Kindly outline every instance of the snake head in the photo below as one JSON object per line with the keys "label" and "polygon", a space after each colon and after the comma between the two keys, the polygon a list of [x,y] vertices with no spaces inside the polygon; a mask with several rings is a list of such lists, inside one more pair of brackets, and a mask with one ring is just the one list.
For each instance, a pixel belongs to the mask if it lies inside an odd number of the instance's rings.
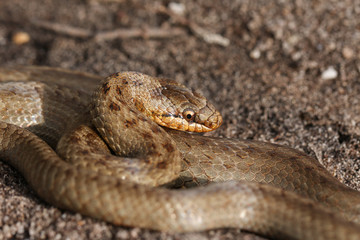
{"label": "snake head", "polygon": [[[121,101],[133,106],[144,115],[150,118],[159,125],[177,130],[193,132],[206,132],[214,130],[222,124],[222,118],[220,114],[215,108],[203,95],[196,91],[190,89],[181,84],[169,79],[159,78],[136,72],[119,72],[108,77],[103,86],[102,92],[106,95],[113,91],[113,95],[118,96],[114,99],[122,99]],[[111,84],[107,81],[113,81]]]}
{"label": "snake head", "polygon": [[188,88],[172,80],[166,79],[158,79],[161,85],[161,95],[163,96],[161,107],[158,111],[152,113],[151,118],[159,125],[178,130],[193,132],[208,132],[214,130],[220,126],[221,126],[223,120],[220,113],[216,109],[203,95],[196,91]]}

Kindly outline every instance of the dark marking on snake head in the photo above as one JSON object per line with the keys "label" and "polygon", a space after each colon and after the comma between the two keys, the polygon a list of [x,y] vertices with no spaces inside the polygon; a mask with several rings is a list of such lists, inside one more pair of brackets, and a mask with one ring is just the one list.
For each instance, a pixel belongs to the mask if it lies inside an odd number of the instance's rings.
{"label": "dark marking on snake head", "polygon": [[132,127],[137,124],[137,120],[135,119],[129,119],[131,120],[126,119],[124,123],[125,123],[125,127]]}
{"label": "dark marking on snake head", "polygon": [[95,163],[96,165],[107,166],[108,166],[107,161],[106,161],[102,159],[98,159]]}
{"label": "dark marking on snake head", "polygon": [[149,120],[147,118],[141,115],[139,115],[138,118],[141,122],[146,122]]}
{"label": "dark marking on snake head", "polygon": [[[153,143],[150,143],[149,149],[152,149],[151,153],[152,151],[152,155],[153,154],[157,155],[158,154],[157,147],[155,144],[156,143],[151,142]],[[150,151],[149,152],[150,154]]]}
{"label": "dark marking on snake head", "polygon": [[69,140],[74,143],[80,143],[81,142],[81,138],[78,136],[74,135],[70,135]]}
{"label": "dark marking on snake head", "polygon": [[131,127],[131,121],[127,120],[126,119],[124,123],[126,128]]}
{"label": "dark marking on snake head", "polygon": [[99,135],[97,135],[93,132],[90,132],[86,133],[85,137],[86,141],[90,143],[95,141],[96,139],[97,141],[98,136]]}
{"label": "dark marking on snake head", "polygon": [[133,80],[135,81],[132,81],[133,86],[138,86],[136,87],[141,86],[143,85],[143,83],[137,80]]}
{"label": "dark marking on snake head", "polygon": [[115,111],[119,111],[120,110],[120,106],[113,102],[112,101],[109,105],[110,110]]}
{"label": "dark marking on snake head", "polygon": [[161,169],[166,169],[167,167],[167,162],[165,161],[161,161],[156,164],[156,168]]}
{"label": "dark marking on snake head", "polygon": [[119,86],[116,86],[116,92],[119,96],[120,95],[122,94],[121,90]]}
{"label": "dark marking on snake head", "polygon": [[149,128],[153,131],[151,132],[158,133],[160,132],[160,127],[154,124]]}
{"label": "dark marking on snake head", "polygon": [[135,106],[140,112],[144,112],[145,110],[144,104],[140,101],[136,100],[135,101]]}
{"label": "dark marking on snake head", "polygon": [[110,89],[109,83],[107,82],[105,82],[102,86],[103,93],[106,95]]}
{"label": "dark marking on snake head", "polygon": [[146,133],[142,133],[143,138],[149,140],[153,138],[153,136],[148,132],[144,132]]}
{"label": "dark marking on snake head", "polygon": [[[180,118],[182,118],[178,116],[180,115],[177,114],[167,113],[165,114],[161,114],[162,117],[168,117]],[[152,115],[156,115],[156,112],[152,112]]]}
{"label": "dark marking on snake head", "polygon": [[85,156],[90,154],[90,151],[86,149],[84,149],[79,152]]}
{"label": "dark marking on snake head", "polygon": [[173,145],[169,143],[165,143],[164,145],[163,143],[163,147],[169,152],[173,152],[175,149]]}

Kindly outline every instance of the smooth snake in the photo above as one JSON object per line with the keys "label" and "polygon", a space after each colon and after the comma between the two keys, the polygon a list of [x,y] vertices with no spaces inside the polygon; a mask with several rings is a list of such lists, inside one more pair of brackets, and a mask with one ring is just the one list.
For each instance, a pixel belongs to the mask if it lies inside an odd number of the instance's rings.
{"label": "smooth snake", "polygon": [[154,122],[175,128],[200,132],[213,130],[221,124],[221,116],[209,102],[200,94],[174,82],[134,72],[125,72],[114,74],[101,81],[100,77],[68,70],[44,67],[0,68],[0,158],[21,172],[29,184],[42,199],[60,208],[77,212],[118,225],[140,227],[169,232],[187,232],[226,227],[238,228],[279,239],[360,239],[360,194],[341,183],[327,172],[316,160],[299,151],[283,146],[255,141],[208,137],[160,127]]}

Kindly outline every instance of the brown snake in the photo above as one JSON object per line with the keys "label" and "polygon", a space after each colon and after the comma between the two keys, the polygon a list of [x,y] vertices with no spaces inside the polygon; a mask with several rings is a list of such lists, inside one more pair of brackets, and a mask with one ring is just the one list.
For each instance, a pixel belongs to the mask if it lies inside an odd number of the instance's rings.
{"label": "brown snake", "polygon": [[[100,84],[100,77],[65,70],[41,67],[0,68],[0,158],[21,172],[30,185],[42,199],[60,208],[67,209],[110,222],[117,225],[134,226],[169,232],[186,232],[225,227],[239,228],[263,235],[281,239],[360,239],[360,193],[342,184],[328,173],[316,160],[297,150],[263,142],[208,137],[172,130],[165,130],[148,119],[185,130],[208,131],[221,125],[221,116],[199,93],[190,91],[179,84],[133,72],[128,72],[112,75]],[[170,189],[166,187],[154,187],[168,183],[179,186],[194,187],[189,189]],[[154,97],[155,101],[150,103],[149,96]],[[137,99],[138,94],[142,97],[142,101]],[[140,110],[150,117],[145,117]]]}

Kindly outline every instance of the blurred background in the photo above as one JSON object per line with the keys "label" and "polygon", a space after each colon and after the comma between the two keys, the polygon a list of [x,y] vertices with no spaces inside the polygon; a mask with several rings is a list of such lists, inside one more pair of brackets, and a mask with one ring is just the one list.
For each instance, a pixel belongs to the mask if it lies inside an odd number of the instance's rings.
{"label": "blurred background", "polygon": [[[201,91],[223,113],[224,125],[211,135],[215,136],[261,140],[291,146],[314,156],[335,176],[347,185],[360,191],[360,16],[360,0],[333,1],[323,0],[282,0],[276,1],[260,0],[190,1],[60,0],[0,0],[0,66],[27,65],[43,65],[71,69],[105,76],[118,71],[131,70],[171,78]],[[236,229],[223,229],[191,234],[167,234],[134,228],[121,228],[54,208],[39,200],[29,188],[19,174],[0,162],[0,239],[86,239],[90,238],[111,239],[263,239]]]}

